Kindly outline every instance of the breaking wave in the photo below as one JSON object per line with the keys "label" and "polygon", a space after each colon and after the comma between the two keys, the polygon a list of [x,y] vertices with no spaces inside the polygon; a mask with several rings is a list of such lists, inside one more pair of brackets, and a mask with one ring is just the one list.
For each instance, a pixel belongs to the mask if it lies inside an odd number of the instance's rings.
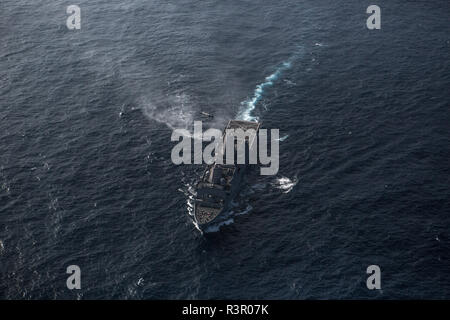
{"label": "breaking wave", "polygon": [[213,225],[207,227],[204,231],[206,233],[211,233],[218,232],[222,226],[230,225],[230,224],[234,223],[234,217],[241,215],[244,215],[250,212],[253,208],[249,203],[246,208],[241,211],[228,211],[230,212],[224,214],[225,220],[224,220]]}
{"label": "breaking wave", "polygon": [[286,135],[278,139],[280,142],[284,141],[285,140],[290,136],[288,135]]}
{"label": "breaking wave", "polygon": [[234,220],[233,218],[230,218],[226,220],[216,224],[217,225],[212,225],[208,227],[203,231],[206,233],[211,233],[218,232],[222,226],[233,224]]}
{"label": "breaking wave", "polygon": [[249,203],[246,208],[244,210],[234,213],[235,216],[242,215],[244,215],[250,212],[253,208]]}
{"label": "breaking wave", "polygon": [[276,178],[275,183],[274,181],[273,186],[280,190],[284,193],[288,193],[297,185],[298,181],[296,177],[295,177],[291,180],[290,178],[282,176],[283,177]]}

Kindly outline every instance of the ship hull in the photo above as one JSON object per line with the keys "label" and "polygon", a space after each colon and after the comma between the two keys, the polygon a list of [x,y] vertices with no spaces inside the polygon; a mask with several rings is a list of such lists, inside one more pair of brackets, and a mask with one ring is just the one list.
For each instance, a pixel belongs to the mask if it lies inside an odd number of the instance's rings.
{"label": "ship hull", "polygon": [[194,221],[196,228],[203,232],[207,231],[208,228],[212,226],[216,226],[222,222],[226,221],[229,216],[227,214],[231,208],[231,204],[238,194],[242,183],[243,178],[248,166],[244,165],[240,171],[236,176],[232,187],[232,191],[230,195],[227,199],[223,207],[218,215],[211,221],[207,223],[201,224],[198,220],[196,214],[197,210],[196,209],[196,205],[194,202]]}
{"label": "ship hull", "polygon": [[[229,218],[228,212],[230,211],[232,200],[238,195],[243,177],[251,162],[249,157],[250,151],[257,140],[256,134],[260,128],[260,123],[240,120],[230,120],[222,134],[223,146],[230,147],[230,142],[234,143],[234,147],[226,150],[222,149],[222,155],[227,152],[226,162],[225,157],[215,163],[208,165],[199,181],[195,187],[196,192],[194,204],[194,222],[197,228],[201,231],[205,231],[211,226],[215,226]],[[237,152],[243,145],[245,148],[245,160],[243,164],[236,164],[238,157]],[[232,156],[236,156],[233,164],[228,164],[228,153],[231,149]],[[241,133],[237,134],[239,129]]]}

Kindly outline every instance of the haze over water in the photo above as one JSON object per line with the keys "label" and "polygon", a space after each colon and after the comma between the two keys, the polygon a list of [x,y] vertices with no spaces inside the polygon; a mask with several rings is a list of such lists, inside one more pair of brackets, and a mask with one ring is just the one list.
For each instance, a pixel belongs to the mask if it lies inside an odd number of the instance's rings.
{"label": "haze over water", "polygon": [[[449,1],[376,1],[382,11],[381,31],[366,29],[368,1],[170,1],[81,1],[81,30],[66,29],[66,1],[2,0],[0,14],[0,299],[337,299],[450,298],[449,167],[450,44]],[[259,119],[265,128],[280,128],[280,170],[276,176],[249,174],[227,222],[202,236],[189,219],[189,190],[202,173],[203,166],[175,166],[170,159],[172,128],[190,128],[202,110],[215,116],[204,127],[223,128],[229,119]],[[82,268],[82,289],[70,291],[66,286],[66,267],[74,263]],[[366,289],[366,267],[379,264],[382,274],[382,291]]]}

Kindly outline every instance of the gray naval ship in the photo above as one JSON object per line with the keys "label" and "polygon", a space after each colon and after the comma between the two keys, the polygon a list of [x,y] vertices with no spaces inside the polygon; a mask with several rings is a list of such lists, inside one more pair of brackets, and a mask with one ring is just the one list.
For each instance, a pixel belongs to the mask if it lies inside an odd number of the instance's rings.
{"label": "gray naval ship", "polygon": [[[230,209],[231,202],[239,192],[241,182],[244,173],[248,167],[248,151],[257,140],[256,136],[251,142],[248,138],[245,138],[246,150],[246,158],[247,160],[245,164],[222,164],[214,163],[207,166],[201,178],[195,186],[194,208],[193,212],[194,220],[196,226],[200,231],[204,231],[209,226],[221,222],[224,218],[224,213]],[[236,129],[240,128],[245,131],[249,129],[254,129],[257,134],[260,127],[260,123],[247,121],[235,120],[230,120],[222,134],[222,140],[225,146],[225,133],[227,129]],[[236,158],[236,149],[238,141],[236,139],[234,145]]]}

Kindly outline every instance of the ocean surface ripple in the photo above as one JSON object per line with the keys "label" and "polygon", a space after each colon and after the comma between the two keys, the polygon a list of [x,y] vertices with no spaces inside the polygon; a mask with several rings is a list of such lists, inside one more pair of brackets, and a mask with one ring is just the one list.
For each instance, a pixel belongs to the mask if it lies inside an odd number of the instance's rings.
{"label": "ocean surface ripple", "polygon": [[[450,169],[449,1],[378,1],[382,9],[382,30],[366,30],[366,5],[360,1],[171,1],[78,1],[82,11],[81,31],[67,30],[64,1],[3,0],[0,12],[0,273],[0,299],[396,299],[450,298]],[[264,128],[280,128],[280,169],[276,177],[250,172],[229,218],[233,220],[202,236],[196,229],[189,214],[189,191],[204,167],[172,164],[170,133],[175,128],[190,129],[202,110],[215,116],[204,127],[222,128],[232,118],[262,121]],[[81,266],[82,290],[66,289],[66,267],[72,264]],[[382,274],[382,290],[367,290],[367,266],[379,264]]]}

